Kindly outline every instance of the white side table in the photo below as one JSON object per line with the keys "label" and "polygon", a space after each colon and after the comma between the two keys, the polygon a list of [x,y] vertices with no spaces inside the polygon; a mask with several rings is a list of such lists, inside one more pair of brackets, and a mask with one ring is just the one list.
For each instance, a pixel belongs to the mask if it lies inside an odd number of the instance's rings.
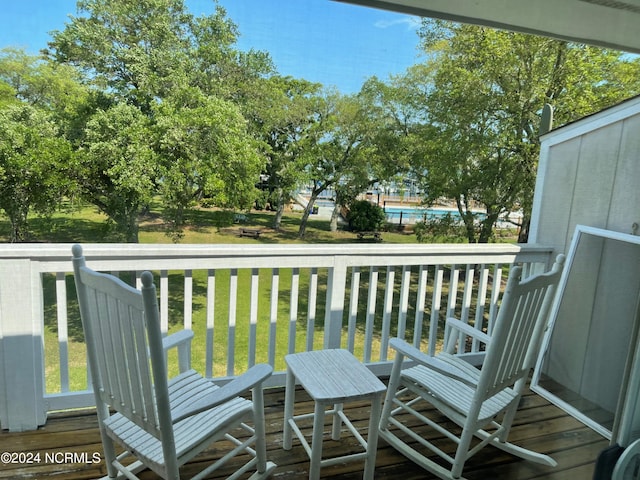
{"label": "white side table", "polygon": [[[347,461],[365,459],[363,479],[368,480],[373,479],[375,464],[382,396],[386,389],[385,385],[347,350],[335,349],[298,353],[285,356],[287,367],[283,437],[283,446],[286,451],[292,448],[292,432],[296,433],[310,459],[310,480],[319,480],[321,467]],[[333,415],[332,439],[336,440],[340,438],[341,425],[344,424],[364,448],[363,452],[322,460],[322,449],[324,418],[326,413]],[[342,404],[346,402],[371,399],[371,411],[368,430],[367,441],[363,438],[343,412]],[[295,386],[297,380],[315,402],[314,413],[294,416]],[[313,432],[310,446],[296,423],[296,420],[313,417]],[[325,411],[326,405],[333,405],[333,409]]]}

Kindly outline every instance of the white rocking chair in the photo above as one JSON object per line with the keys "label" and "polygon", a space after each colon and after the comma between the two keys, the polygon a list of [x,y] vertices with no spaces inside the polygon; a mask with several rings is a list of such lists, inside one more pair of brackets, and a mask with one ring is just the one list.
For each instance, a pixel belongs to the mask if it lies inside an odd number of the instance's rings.
{"label": "white rocking chair", "polygon": [[611,478],[611,480],[638,480],[640,477],[640,440],[634,440],[622,453],[615,465]]}
{"label": "white rocking chair", "polygon": [[[138,478],[135,474],[147,467],[166,480],[178,480],[180,467],[218,439],[226,439],[232,443],[231,451],[192,478],[202,479],[237,455],[247,453],[250,459],[229,478],[236,478],[254,469],[253,479],[266,478],[276,465],[266,460],[266,450],[262,383],[272,374],[272,367],[263,364],[254,366],[243,375],[220,387],[189,369],[190,343],[193,333],[185,331],[163,338],[159,323],[156,292],[151,272],[142,273],[142,290],[131,288],[115,276],[98,273],[86,267],[81,246],[75,245],[72,250],[75,280],[86,343],[108,476],[103,478]],[[181,374],[168,381],[165,351],[172,347],[178,347]],[[249,390],[253,393],[251,401],[239,396]],[[132,463],[122,461],[133,454],[138,460]],[[123,447],[124,453],[116,456],[116,443]],[[241,439],[230,435],[235,429],[241,430]],[[253,423],[253,428],[246,423],[247,419]]]}
{"label": "white rocking chair", "polygon": [[[380,423],[380,436],[400,452],[419,465],[442,479],[460,479],[465,462],[488,443],[515,455],[536,462],[552,466],[557,464],[551,457],[530,451],[506,441],[531,369],[537,356],[541,338],[547,324],[548,313],[561,272],[564,256],[560,255],[550,272],[520,281],[521,267],[512,268],[491,336],[456,319],[448,318],[445,350],[436,356],[429,356],[400,339],[394,339],[390,342],[396,353]],[[455,456],[451,456],[407,426],[416,422],[404,422],[398,415],[408,413],[414,415],[421,423],[426,424],[457,444]],[[454,354],[459,341],[464,341],[468,336],[487,345],[482,367],[478,369]],[[462,429],[459,437],[423,414],[415,404],[421,401],[430,403]],[[426,456],[430,450],[452,465],[449,469]],[[417,365],[403,369],[404,358],[412,359]],[[480,439],[472,446],[474,436]]]}

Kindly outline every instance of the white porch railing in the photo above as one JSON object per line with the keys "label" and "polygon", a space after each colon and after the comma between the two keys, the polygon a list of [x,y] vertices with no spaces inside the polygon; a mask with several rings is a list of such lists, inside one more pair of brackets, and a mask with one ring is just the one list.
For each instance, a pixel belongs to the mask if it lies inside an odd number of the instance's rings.
{"label": "white porch railing", "polygon": [[[83,247],[89,266],[98,270],[115,272],[133,281],[144,269],[155,272],[163,330],[171,332],[185,328],[195,330],[192,365],[208,376],[225,377],[235,376],[257,362],[268,362],[276,368],[270,384],[283,386],[284,354],[320,348],[347,348],[379,375],[388,372],[389,338],[397,335],[434,354],[442,337],[442,320],[453,315],[490,331],[507,268],[514,263],[524,263],[530,271],[548,267],[552,250],[541,246],[500,244],[474,245],[384,245],[362,244],[326,245],[169,245],[90,244]],[[93,405],[71,270],[71,244],[42,245],[7,245],[0,248],[0,423],[3,429],[28,430],[44,423],[48,411]],[[470,344],[471,353],[479,346]]]}

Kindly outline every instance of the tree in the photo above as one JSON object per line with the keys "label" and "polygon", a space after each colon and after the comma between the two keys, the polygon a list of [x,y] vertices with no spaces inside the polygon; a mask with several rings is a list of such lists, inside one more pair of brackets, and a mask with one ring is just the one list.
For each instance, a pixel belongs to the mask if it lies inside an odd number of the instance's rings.
{"label": "tree", "polygon": [[181,0],[171,0],[155,1],[151,0],[131,1],[79,0],[77,4],[79,16],[73,17],[63,31],[53,31],[53,39],[46,53],[59,63],[73,65],[83,72],[85,78],[102,89],[107,89],[120,98],[148,113],[155,98],[162,98],[190,71],[189,64],[191,60],[188,56],[191,46],[187,35],[193,28],[193,18],[187,13]]}
{"label": "tree", "polygon": [[187,208],[203,198],[207,198],[218,206],[227,207],[249,208],[256,197],[255,184],[262,166],[262,159],[258,153],[257,141],[247,132],[247,124],[238,107],[232,103],[214,96],[207,96],[197,89],[190,89],[186,92],[178,92],[156,108],[155,125],[156,150],[162,157],[160,190],[165,207],[166,216],[172,223],[172,232],[178,235],[185,221],[184,214]]}
{"label": "tree", "polygon": [[28,216],[32,213],[49,215],[59,207],[64,196],[73,196],[77,189],[74,179],[74,156],[67,134],[73,130],[74,122],[89,93],[79,82],[73,69],[44,61],[41,57],[27,55],[23,50],[7,48],[0,51],[0,161],[1,206],[8,215],[12,227],[10,236],[12,241],[22,241],[28,239]]}
{"label": "tree", "polygon": [[[420,33],[424,48],[429,55],[427,74],[419,83],[422,90],[427,92],[425,109],[428,114],[429,132],[425,136],[423,161],[421,165],[428,202],[443,196],[454,199],[465,225],[469,242],[487,242],[498,218],[520,208],[524,214],[519,241],[525,241],[532,200],[539,147],[538,133],[540,112],[545,103],[555,106],[555,119],[560,125],[599,110],[640,91],[640,61],[628,59],[618,52],[538,37],[467,25],[457,25],[436,21],[425,21]],[[480,216],[473,207],[483,207],[486,213]]]}
{"label": "tree", "polygon": [[109,217],[115,228],[116,234],[122,241],[138,243],[138,217],[151,200],[155,190],[159,166],[150,142],[151,134],[148,118],[135,106],[120,103],[106,110],[97,112],[87,123],[83,144],[79,152],[78,180],[82,195]]}
{"label": "tree", "polygon": [[51,214],[59,204],[63,196],[71,191],[74,187],[69,171],[72,160],[72,150],[70,144],[58,135],[57,128],[46,113],[28,104],[21,103],[10,105],[0,109],[0,206],[6,213],[11,224],[10,240],[17,243],[28,239],[28,216],[31,211],[43,214]]}
{"label": "tree", "polygon": [[[189,13],[183,0],[79,0],[78,16],[72,18],[63,31],[55,32],[46,55],[59,63],[73,66],[82,72],[85,82],[103,93],[108,100],[102,107],[109,119],[101,115],[85,131],[89,135],[81,141],[87,152],[115,149],[118,155],[133,155],[132,163],[149,167],[146,179],[133,175],[140,183],[130,186],[125,178],[113,179],[106,175],[90,175],[96,183],[90,196],[102,210],[108,206],[109,214],[127,238],[135,239],[134,213],[141,205],[135,197],[148,198],[150,185],[158,187],[168,207],[164,213],[172,226],[172,233],[177,235],[184,222],[184,211],[195,204],[194,200],[206,195],[224,207],[244,207],[257,179],[255,144],[247,136],[246,125],[234,103],[248,94],[242,79],[249,84],[271,69],[268,56],[252,52],[241,54],[233,48],[238,35],[236,27],[217,4],[214,14],[196,17]],[[128,150],[103,136],[99,131],[113,121],[115,125],[129,115],[134,123],[122,134],[133,142]],[[122,201],[107,203],[101,193],[126,186],[128,194]],[[148,146],[141,144],[143,131],[156,133],[146,138]],[[113,110],[109,103],[127,106]],[[113,161],[120,165],[125,159],[118,158]],[[146,117],[146,126],[140,116]]]}
{"label": "tree", "polygon": [[280,227],[285,208],[293,196],[296,189],[303,183],[305,176],[305,167],[309,160],[307,145],[316,120],[316,106],[319,100],[320,85],[303,80],[294,79],[290,77],[271,76],[259,85],[261,95],[251,103],[252,108],[249,117],[256,135],[263,143],[263,154],[266,159],[263,175],[264,181],[261,187],[267,190],[269,202],[276,213],[273,226],[277,231]]}
{"label": "tree", "polygon": [[430,78],[427,65],[418,65],[413,67],[404,75],[393,76],[385,83],[374,76],[366,81],[358,95],[366,111],[367,125],[373,149],[373,156],[376,160],[374,182],[385,182],[397,176],[405,177],[415,171],[421,171],[420,161],[424,154],[424,143],[429,131],[428,114],[425,108],[427,91],[431,86],[424,80]]}
{"label": "tree", "polygon": [[[298,235],[301,239],[305,234],[307,221],[315,202],[321,193],[332,187],[337,188],[339,192],[362,191],[372,182],[373,168],[375,164],[366,114],[366,110],[357,96],[341,95],[330,91],[318,104],[317,117],[312,134],[305,145],[308,150],[309,162],[306,168],[306,172],[311,185],[311,194],[301,220]],[[336,198],[336,209],[339,205],[341,198]]]}
{"label": "tree", "polygon": [[0,108],[4,102],[25,103],[47,112],[51,121],[57,125],[59,135],[75,145],[82,135],[87,120],[98,108],[109,106],[106,97],[99,92],[88,88],[75,68],[50,61],[41,56],[32,56],[19,49],[6,48],[0,51]]}

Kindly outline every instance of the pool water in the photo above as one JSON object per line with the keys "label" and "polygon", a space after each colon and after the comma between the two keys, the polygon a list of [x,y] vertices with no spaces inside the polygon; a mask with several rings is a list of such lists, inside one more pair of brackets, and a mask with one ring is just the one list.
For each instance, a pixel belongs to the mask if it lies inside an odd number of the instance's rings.
{"label": "pool water", "polygon": [[[426,219],[436,219],[449,214],[455,219],[461,219],[459,213],[456,209],[417,207],[390,207],[386,206],[384,210],[388,221],[393,222],[399,222],[401,218],[403,222],[414,222],[423,220],[426,214]],[[483,213],[478,211],[480,218],[483,218]]]}

